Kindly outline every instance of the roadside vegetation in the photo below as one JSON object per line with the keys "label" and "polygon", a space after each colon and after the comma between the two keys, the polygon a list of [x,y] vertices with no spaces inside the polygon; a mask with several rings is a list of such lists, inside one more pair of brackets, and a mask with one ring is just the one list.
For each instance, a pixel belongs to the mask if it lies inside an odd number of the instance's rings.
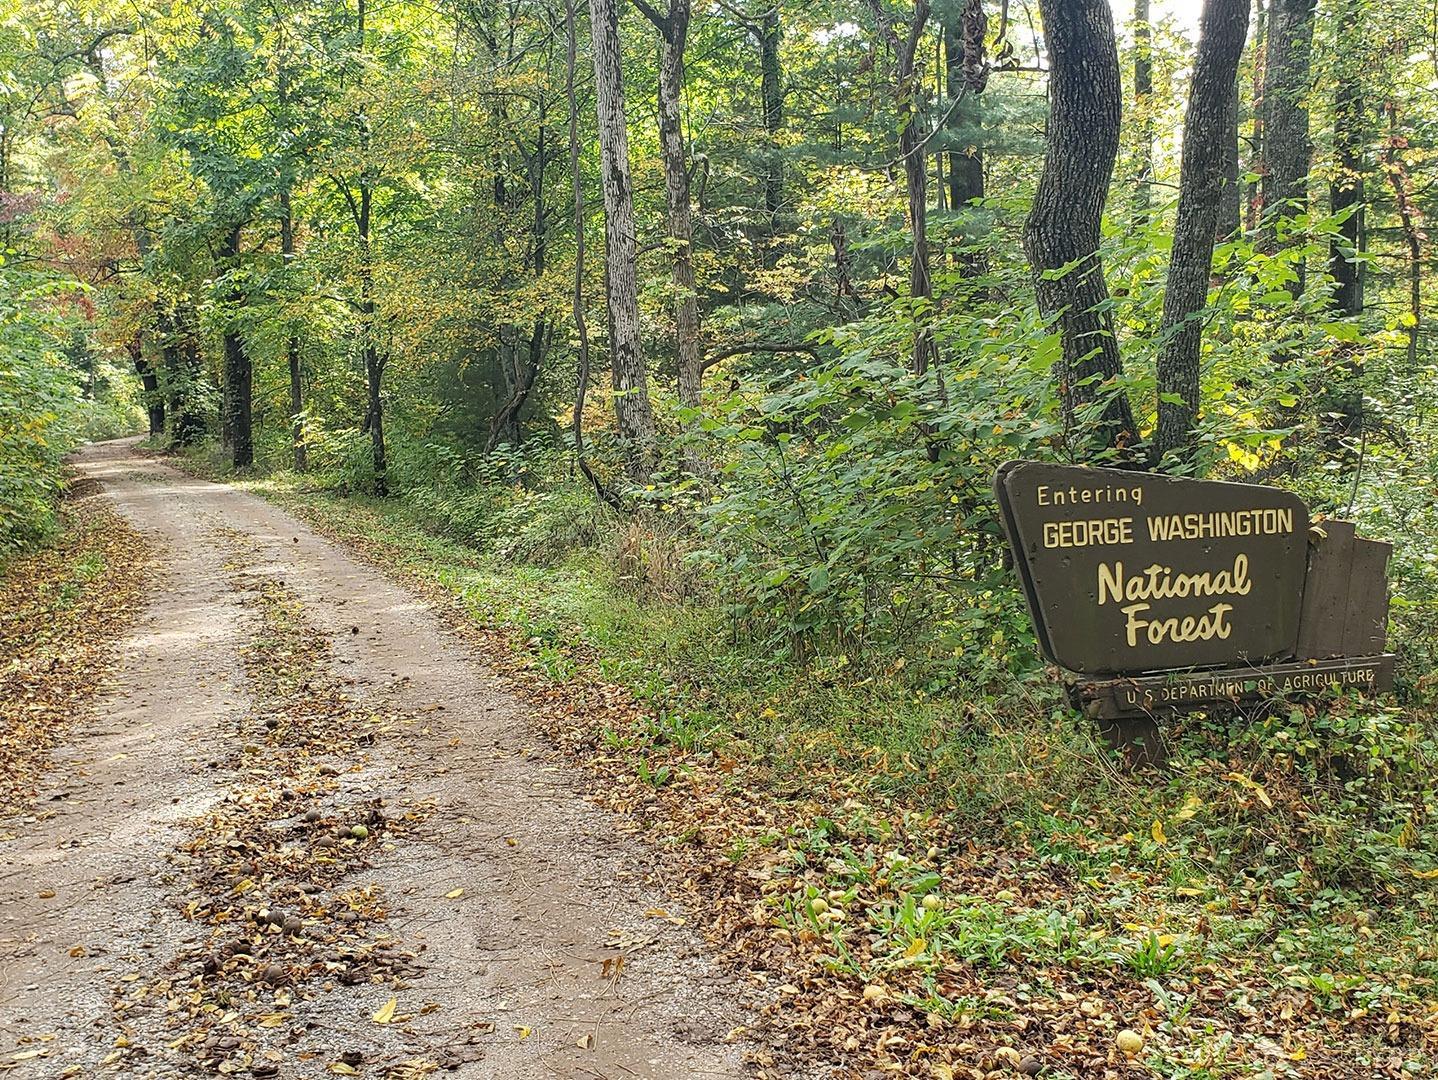
{"label": "roadside vegetation", "polygon": [[870,1060],[921,1076],[1029,1072],[1075,1077],[1126,1067],[1165,1076],[1413,1076],[1430,1071],[1438,1010],[1438,955],[1427,929],[1438,910],[1432,679],[1406,677],[1399,696],[1377,702],[1353,696],[1275,704],[1257,716],[1192,716],[1165,728],[1172,756],[1164,769],[1129,769],[1061,699],[1053,680],[1035,664],[1016,596],[998,592],[989,602],[1008,618],[969,671],[918,651],[785,650],[780,640],[755,640],[705,567],[703,540],[653,520],[626,525],[592,504],[578,481],[540,496],[508,484],[473,492],[458,506],[440,492],[380,501],[285,471],[240,481],[435,596],[480,636],[493,661],[542,705],[551,736],[590,771],[595,795],[642,824],[695,895],[694,908],[742,968],[761,974],[777,1076],[791,1075],[796,1062]]}
{"label": "roadside vegetation", "polygon": [[[60,457],[77,438],[144,419],[156,453],[273,498],[434,593],[539,706],[551,739],[592,770],[593,794],[654,835],[671,873],[755,993],[775,1076],[830,1062],[859,1076],[1117,1075],[1398,1077],[1432,1072],[1438,1037],[1438,828],[1438,373],[1427,218],[1436,211],[1435,8],[1412,0],[1204,0],[1203,5],[1094,0],[759,3],[455,2],[0,0],[0,559],[50,532]],[[1390,648],[1399,655],[1396,691],[1380,700],[1331,696],[1165,722],[1166,766],[1136,768],[1101,742],[1042,667],[1006,555],[991,486],[996,467],[1017,457],[1277,485],[1392,547]]]}

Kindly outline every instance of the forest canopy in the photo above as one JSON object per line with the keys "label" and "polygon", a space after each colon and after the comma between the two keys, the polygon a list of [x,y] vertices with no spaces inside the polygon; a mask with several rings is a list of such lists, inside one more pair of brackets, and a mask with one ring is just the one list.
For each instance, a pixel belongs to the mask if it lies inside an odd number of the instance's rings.
{"label": "forest canopy", "polygon": [[1115,9],[1102,0],[690,4],[329,0],[10,2],[3,24],[0,168],[4,365],[0,370],[0,508],[7,547],[43,531],[63,449],[83,434],[145,420],[158,447],[214,449],[233,468],[293,469],[322,486],[403,498],[466,541],[550,560],[634,521],[657,521],[694,587],[724,598],[733,618],[789,655],[914,652],[951,671],[1031,666],[1017,614],[988,484],[1000,461],[1030,457],[1278,483],[1398,544],[1399,618],[1418,620],[1434,585],[1433,360],[1427,306],[1434,13],[1409,0],[1223,0]]}

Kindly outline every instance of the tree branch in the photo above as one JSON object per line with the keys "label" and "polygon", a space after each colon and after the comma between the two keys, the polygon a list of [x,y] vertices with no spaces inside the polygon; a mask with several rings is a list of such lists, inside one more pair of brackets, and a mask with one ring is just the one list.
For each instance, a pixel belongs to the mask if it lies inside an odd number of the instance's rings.
{"label": "tree branch", "polygon": [[712,354],[705,359],[701,366],[701,374],[724,360],[738,355],[765,354],[806,353],[812,356],[817,356],[817,349],[812,345],[805,343],[776,343],[753,342],[745,344],[729,347]]}

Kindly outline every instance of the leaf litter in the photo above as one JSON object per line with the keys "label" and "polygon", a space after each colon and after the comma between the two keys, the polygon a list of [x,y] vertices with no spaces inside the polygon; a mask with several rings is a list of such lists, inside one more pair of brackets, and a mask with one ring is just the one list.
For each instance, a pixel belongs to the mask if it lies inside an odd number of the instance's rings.
{"label": "leaf litter", "polygon": [[[689,750],[651,738],[653,719],[629,691],[600,677],[600,656],[581,644],[545,645],[562,656],[563,678],[554,678],[555,661],[515,631],[483,625],[451,579],[416,569],[387,542],[302,504],[293,509],[391,574],[420,589],[535,711],[551,747],[588,776],[588,795],[653,843],[662,860],[654,875],[685,901],[758,1015],[751,1064],[760,1077],[824,1076],[869,1080],[892,1076],[980,1080],[1022,1075],[1117,1078],[1155,1075],[1370,1078],[1411,1076],[1438,1046],[1438,999],[1431,980],[1387,1004],[1335,1004],[1322,988],[1295,978],[1275,982],[1256,961],[1206,954],[1211,910],[1242,922],[1248,897],[1190,889],[1174,893],[1192,902],[1156,912],[1144,903],[1144,890],[1164,882],[1163,866],[1114,867],[1089,879],[1042,855],[1038,841],[1088,842],[1081,834],[1015,841],[996,824],[992,841],[874,790],[875,774],[900,775],[909,765],[863,747],[830,747],[832,764],[786,776],[739,738],[716,750]],[[1148,830],[1159,847],[1168,841],[1161,820]]]}
{"label": "leaf litter", "polygon": [[95,691],[114,670],[117,641],[130,626],[154,577],[153,546],[145,536],[127,524],[104,499],[84,494],[85,488],[74,484],[61,506],[57,536],[51,544],[10,561],[0,577],[0,819],[24,810],[35,797],[42,774],[54,764],[51,752],[88,710]]}
{"label": "leaf litter", "polygon": [[[387,925],[395,910],[380,886],[362,883],[363,873],[430,816],[432,805],[405,797],[393,801],[344,783],[349,774],[363,770],[365,750],[411,720],[360,706],[330,670],[330,642],[306,620],[300,600],[281,582],[258,575],[241,552],[226,565],[256,616],[258,630],[243,655],[255,706],[216,751],[207,768],[232,772],[234,779],[214,806],[188,824],[186,836],[169,855],[172,901],[185,920],[205,930],[203,939],[182,948],[158,971],[133,972],[114,985],[111,1006],[123,1036],[108,1060],[115,1062],[155,1041],[214,1075],[278,1076],[289,1061],[337,1075],[356,1075],[375,1067],[396,1080],[421,1076],[479,1057],[477,1045],[429,1048],[404,1025],[438,1006],[423,1002],[400,1008],[425,964]],[[381,1041],[317,1022],[312,1004],[345,988],[392,991],[383,1004],[356,1016],[356,1028],[373,1012],[373,1031],[395,1032]],[[217,530],[232,547],[240,546],[244,534]]]}

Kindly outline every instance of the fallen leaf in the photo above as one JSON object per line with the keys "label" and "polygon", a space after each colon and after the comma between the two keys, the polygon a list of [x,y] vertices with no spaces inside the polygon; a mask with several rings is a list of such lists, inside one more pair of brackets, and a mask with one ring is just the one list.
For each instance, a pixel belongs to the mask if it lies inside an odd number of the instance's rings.
{"label": "fallen leaf", "polygon": [[373,1021],[378,1024],[387,1024],[393,1019],[397,1006],[397,1001],[395,997],[391,997],[372,1017]]}

